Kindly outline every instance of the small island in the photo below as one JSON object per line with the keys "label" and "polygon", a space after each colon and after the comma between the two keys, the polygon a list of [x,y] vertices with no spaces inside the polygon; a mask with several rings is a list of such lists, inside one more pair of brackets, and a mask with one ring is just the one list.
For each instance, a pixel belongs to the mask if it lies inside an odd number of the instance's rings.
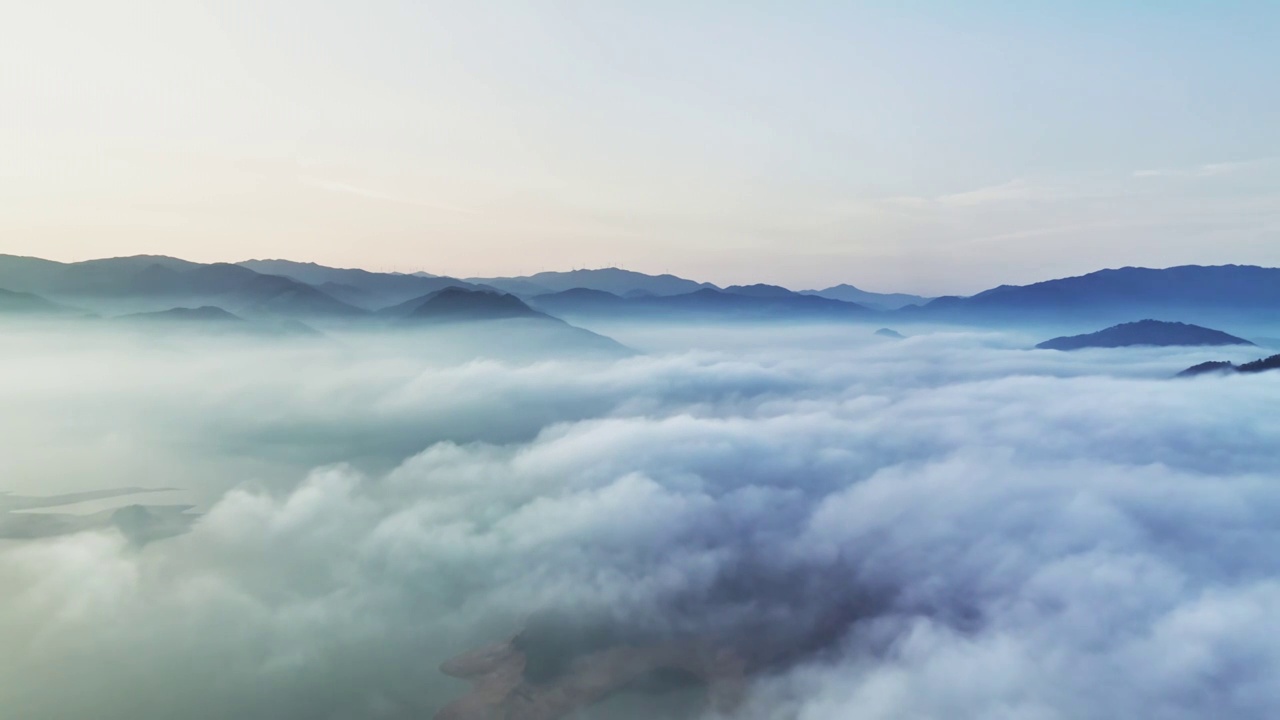
{"label": "small island", "polygon": [[1234,345],[1253,346],[1252,342],[1217,330],[1179,322],[1168,322],[1149,319],[1113,326],[1094,333],[1056,338],[1038,344],[1036,348],[1067,351],[1088,348],[1113,348],[1135,346],[1230,346]]}

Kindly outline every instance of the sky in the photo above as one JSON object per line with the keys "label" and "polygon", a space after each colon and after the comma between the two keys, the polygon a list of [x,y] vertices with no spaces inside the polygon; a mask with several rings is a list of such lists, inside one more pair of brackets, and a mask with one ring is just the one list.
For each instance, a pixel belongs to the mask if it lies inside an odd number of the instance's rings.
{"label": "sky", "polygon": [[798,289],[847,282],[879,292],[962,293],[1123,265],[1280,264],[1280,4],[1237,2],[1106,3],[1102,2],[713,2],[523,3],[357,2],[66,2],[6,3],[0,16],[0,252],[70,260],[148,252],[211,262],[277,257],[375,269],[486,277],[609,265],[720,283],[771,282]]}

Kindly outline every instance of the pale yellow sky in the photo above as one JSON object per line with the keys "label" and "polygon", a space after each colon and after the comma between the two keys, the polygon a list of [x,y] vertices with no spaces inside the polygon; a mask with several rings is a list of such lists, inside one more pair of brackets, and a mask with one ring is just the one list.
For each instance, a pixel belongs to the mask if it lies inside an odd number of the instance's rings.
{"label": "pale yellow sky", "polygon": [[[1232,32],[1276,18],[1191,18],[1182,24],[1081,9],[1082,15],[1112,32],[1081,35],[1048,22],[989,9],[902,12],[866,5],[792,7],[742,3],[600,5],[548,2],[535,11],[513,3],[327,2],[55,2],[0,9],[0,251],[66,260],[153,252],[206,261],[280,257],[348,266],[472,276],[613,265],[720,282],[773,282],[801,288],[849,282],[875,290],[960,292],[1125,264],[1280,263],[1280,200],[1274,84],[1256,82],[1264,40]],[[1216,52],[1213,63],[1194,61],[1192,41]]]}

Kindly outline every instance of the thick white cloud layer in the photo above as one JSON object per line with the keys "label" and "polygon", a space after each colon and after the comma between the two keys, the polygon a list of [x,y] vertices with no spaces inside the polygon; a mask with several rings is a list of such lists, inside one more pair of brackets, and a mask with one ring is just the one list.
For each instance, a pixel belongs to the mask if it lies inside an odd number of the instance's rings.
{"label": "thick white cloud layer", "polygon": [[[466,688],[436,670],[452,654],[516,633],[531,614],[549,610],[609,619],[637,634],[710,637],[779,660],[754,678],[741,718],[1270,718],[1280,712],[1280,622],[1272,610],[1280,599],[1280,414],[1280,374],[1169,380],[1176,370],[1232,351],[1027,351],[1025,338],[957,333],[872,343],[862,329],[811,329],[701,338],[701,347],[609,362],[431,364],[401,337],[342,346],[180,345],[145,351],[134,342],[51,343],[47,337],[11,340],[2,382],[14,488],[28,495],[127,485],[180,487],[206,512],[188,534],[140,546],[110,528],[0,546],[0,715],[18,718],[426,718]],[[654,717],[650,699],[601,707],[593,717]]]}

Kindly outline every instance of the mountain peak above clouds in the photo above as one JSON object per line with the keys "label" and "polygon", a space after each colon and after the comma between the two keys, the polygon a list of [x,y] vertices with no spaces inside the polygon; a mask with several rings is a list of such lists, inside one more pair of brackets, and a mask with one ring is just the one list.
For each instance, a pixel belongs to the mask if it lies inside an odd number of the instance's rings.
{"label": "mountain peak above clouds", "polygon": [[1202,346],[1253,345],[1250,341],[1217,330],[1179,322],[1167,322],[1148,319],[1113,326],[1097,332],[1082,335],[1058,337],[1041,343],[1035,347],[1042,349],[1071,350],[1087,348],[1114,348],[1132,346]]}

